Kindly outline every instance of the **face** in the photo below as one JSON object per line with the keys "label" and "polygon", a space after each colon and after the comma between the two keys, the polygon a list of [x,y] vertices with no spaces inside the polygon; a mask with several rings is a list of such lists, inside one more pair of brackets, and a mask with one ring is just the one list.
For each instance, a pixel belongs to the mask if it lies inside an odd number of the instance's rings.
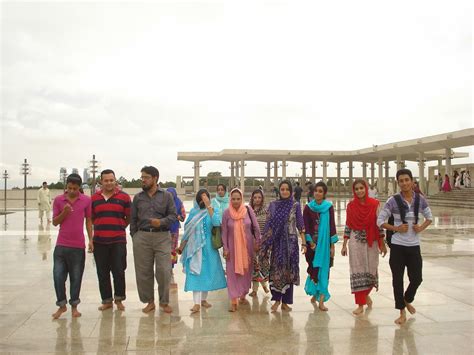
{"label": "face", "polygon": [[217,189],[217,193],[220,197],[224,197],[226,192],[223,186],[218,186]]}
{"label": "face", "polygon": [[147,191],[153,188],[153,186],[156,186],[158,181],[158,178],[156,177],[151,176],[151,175],[144,172],[142,172],[141,175],[142,185],[142,189],[145,191]]}
{"label": "face", "polygon": [[42,185],[45,190],[47,188],[47,184],[44,184]]}
{"label": "face", "polygon": [[280,194],[281,198],[285,199],[290,197],[291,194],[289,186],[286,184],[282,184],[280,188]]}
{"label": "face", "polygon": [[413,181],[410,177],[409,175],[403,174],[398,177],[398,184],[402,192],[407,192],[412,190],[413,188]]}
{"label": "face", "polygon": [[242,202],[242,197],[240,193],[238,192],[233,192],[231,196],[231,202],[232,206],[234,209],[238,209],[241,206]]}
{"label": "face", "polygon": [[354,187],[355,193],[357,197],[357,198],[362,199],[365,197],[366,193],[365,186],[361,183],[357,183]]}
{"label": "face", "polygon": [[205,201],[206,202],[209,200],[206,193],[201,193],[200,198],[200,202],[198,203],[200,208],[202,209],[202,207],[203,209],[206,205]]}
{"label": "face", "polygon": [[101,183],[102,187],[105,192],[110,192],[114,190],[117,185],[116,182],[115,175],[111,173],[109,174],[103,174],[101,178]]}
{"label": "face", "polygon": [[319,186],[317,186],[314,191],[314,197],[316,201],[320,202],[324,199],[325,195],[323,187]]}
{"label": "face", "polygon": [[254,194],[253,198],[253,202],[254,206],[261,206],[263,199],[261,194],[259,193],[255,193],[257,194]]}
{"label": "face", "polygon": [[68,195],[68,197],[73,198],[77,197],[79,194],[80,186],[76,184],[72,183],[68,183],[66,186],[66,190]]}

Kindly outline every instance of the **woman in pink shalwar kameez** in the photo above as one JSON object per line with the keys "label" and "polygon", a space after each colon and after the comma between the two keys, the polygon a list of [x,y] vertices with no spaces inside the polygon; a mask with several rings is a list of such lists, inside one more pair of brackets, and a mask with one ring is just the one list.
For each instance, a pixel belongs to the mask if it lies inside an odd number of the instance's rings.
{"label": "woman in pink shalwar kameez", "polygon": [[253,262],[254,252],[260,242],[260,232],[257,220],[252,208],[244,205],[242,192],[238,189],[231,190],[231,202],[229,208],[224,211],[222,222],[222,236],[224,252],[224,256],[226,260],[226,267],[228,294],[231,301],[231,306],[229,311],[234,312],[237,310],[237,305],[239,298],[242,305],[248,303],[245,297],[251,286],[253,267]]}

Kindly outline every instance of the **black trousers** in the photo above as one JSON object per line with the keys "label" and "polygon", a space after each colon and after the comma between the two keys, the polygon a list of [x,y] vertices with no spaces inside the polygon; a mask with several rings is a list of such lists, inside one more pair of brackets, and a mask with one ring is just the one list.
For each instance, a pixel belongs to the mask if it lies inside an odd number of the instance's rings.
{"label": "black trousers", "polygon": [[[112,303],[113,300],[120,301],[126,299],[125,290],[125,272],[127,265],[127,254],[126,243],[100,244],[94,242],[94,257],[96,265],[100,291],[103,304]],[[114,291],[114,297],[112,297],[112,288],[111,284],[110,273],[113,275]]]}
{"label": "black trousers", "polygon": [[[413,302],[418,288],[422,282],[422,260],[420,246],[414,246],[410,247],[392,244],[390,251],[390,257],[389,262],[392,274],[392,283],[395,302],[395,308],[401,310],[405,308],[405,300],[408,304]],[[407,270],[409,281],[408,288],[404,292],[404,277],[405,267]]]}

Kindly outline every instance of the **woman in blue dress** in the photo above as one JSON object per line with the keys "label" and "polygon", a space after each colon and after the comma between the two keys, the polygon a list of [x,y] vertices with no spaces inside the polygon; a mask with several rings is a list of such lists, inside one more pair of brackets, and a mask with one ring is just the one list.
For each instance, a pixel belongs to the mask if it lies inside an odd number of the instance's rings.
{"label": "woman in blue dress", "polygon": [[201,306],[207,308],[212,307],[207,301],[208,292],[215,290],[226,288],[227,286],[223,268],[218,251],[212,247],[211,238],[211,231],[213,226],[219,226],[221,223],[220,217],[221,211],[217,208],[211,205],[209,192],[205,189],[201,189],[196,196],[194,207],[191,211],[184,227],[184,234],[180,245],[177,251],[182,254],[181,259],[186,275],[185,286],[185,291],[193,291],[194,306],[191,308],[191,312],[195,313],[200,311]]}

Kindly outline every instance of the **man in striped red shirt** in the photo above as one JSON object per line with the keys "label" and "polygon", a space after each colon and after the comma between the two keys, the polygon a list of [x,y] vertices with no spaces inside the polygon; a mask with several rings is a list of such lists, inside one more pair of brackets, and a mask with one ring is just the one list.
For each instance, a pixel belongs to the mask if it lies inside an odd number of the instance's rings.
{"label": "man in striped red shirt", "polygon": [[[93,249],[95,262],[96,264],[100,291],[102,300],[102,304],[98,309],[102,311],[113,307],[113,300],[119,310],[124,310],[125,308],[122,302],[126,298],[125,291],[125,271],[127,264],[126,233],[126,229],[130,221],[131,201],[129,195],[118,189],[114,171],[109,169],[101,171],[101,179],[102,189],[92,196],[92,218],[94,227],[93,240]],[[113,275],[114,289],[114,294],[112,297],[112,288],[111,284],[110,273]]]}

